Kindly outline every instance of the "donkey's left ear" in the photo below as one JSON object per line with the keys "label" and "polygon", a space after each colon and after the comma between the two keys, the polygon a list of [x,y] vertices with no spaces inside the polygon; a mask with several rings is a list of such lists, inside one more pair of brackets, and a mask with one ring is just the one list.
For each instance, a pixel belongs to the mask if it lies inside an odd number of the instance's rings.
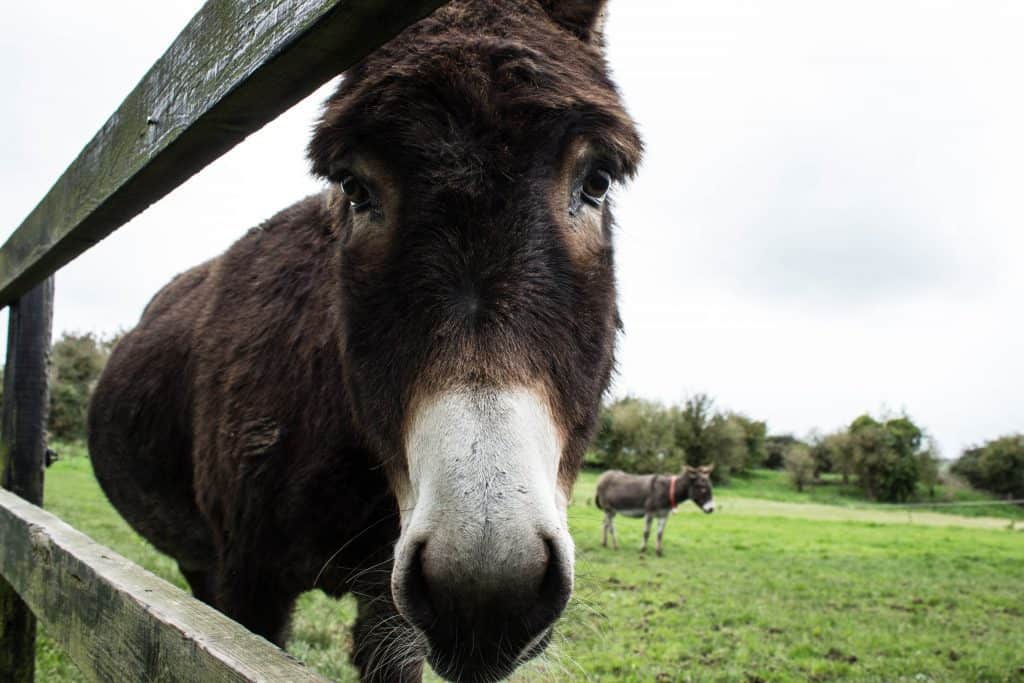
{"label": "donkey's left ear", "polygon": [[603,31],[607,0],[539,0],[540,3],[554,21],[577,36],[585,42],[600,46],[603,45]]}

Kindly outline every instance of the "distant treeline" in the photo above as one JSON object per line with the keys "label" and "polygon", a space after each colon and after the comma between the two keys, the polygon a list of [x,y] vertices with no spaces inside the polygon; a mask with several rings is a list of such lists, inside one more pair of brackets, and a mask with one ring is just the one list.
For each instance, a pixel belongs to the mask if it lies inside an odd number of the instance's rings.
{"label": "distant treeline", "polygon": [[[598,435],[586,461],[593,467],[615,468],[638,473],[679,471],[683,465],[716,464],[715,478],[718,484],[754,468],[786,469],[798,491],[821,478],[824,473],[841,474],[843,482],[858,486],[868,499],[886,502],[903,502],[921,495],[932,496],[939,480],[940,460],[932,438],[907,415],[877,419],[867,414],[857,417],[844,429],[800,439],[790,435],[769,435],[766,423],[735,412],[717,410],[711,397],[700,393],[679,405],[669,405],[634,397],[622,398],[603,408]],[[953,473],[966,479],[972,486],[1003,495],[1024,496],[1024,436],[1004,437],[967,451],[951,468]]]}
{"label": "distant treeline", "polygon": [[880,420],[866,414],[858,417],[846,428],[824,435],[817,435],[804,442],[794,440],[783,448],[782,461],[798,491],[823,473],[840,473],[844,482],[854,481],[868,499],[886,502],[904,502],[916,496],[919,488],[932,497],[939,478],[939,461],[936,447],[925,431],[906,415]]}
{"label": "distant treeline", "polygon": [[724,413],[716,410],[712,399],[708,395],[700,394],[688,399],[683,406],[666,406],[656,402],[634,397],[622,398],[602,409],[598,433],[592,450],[588,455],[588,464],[596,467],[620,469],[637,473],[677,471],[685,464],[693,465],[716,464],[713,476],[717,482],[727,481],[730,476],[763,465],[767,457],[766,444],[767,428],[765,422],[753,420],[739,413]]}

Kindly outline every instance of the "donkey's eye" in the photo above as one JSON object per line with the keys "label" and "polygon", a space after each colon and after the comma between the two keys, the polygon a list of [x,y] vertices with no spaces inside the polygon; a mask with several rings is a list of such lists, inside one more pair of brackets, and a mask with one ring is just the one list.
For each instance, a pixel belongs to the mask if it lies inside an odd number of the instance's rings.
{"label": "donkey's eye", "polygon": [[595,206],[600,206],[605,199],[611,186],[611,177],[609,173],[605,171],[596,169],[590,171],[584,179],[581,190],[582,197],[589,203]]}
{"label": "donkey's eye", "polygon": [[372,197],[368,189],[364,183],[353,176],[349,175],[343,178],[340,183],[341,189],[353,210],[360,211],[369,207],[372,201]]}

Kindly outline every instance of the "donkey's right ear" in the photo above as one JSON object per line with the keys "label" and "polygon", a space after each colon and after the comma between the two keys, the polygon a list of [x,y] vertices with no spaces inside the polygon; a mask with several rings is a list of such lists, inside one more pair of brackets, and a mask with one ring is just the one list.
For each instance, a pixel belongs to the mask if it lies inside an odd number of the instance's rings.
{"label": "donkey's right ear", "polygon": [[540,4],[554,21],[574,34],[584,42],[599,46],[603,46],[603,30],[607,0],[539,0]]}

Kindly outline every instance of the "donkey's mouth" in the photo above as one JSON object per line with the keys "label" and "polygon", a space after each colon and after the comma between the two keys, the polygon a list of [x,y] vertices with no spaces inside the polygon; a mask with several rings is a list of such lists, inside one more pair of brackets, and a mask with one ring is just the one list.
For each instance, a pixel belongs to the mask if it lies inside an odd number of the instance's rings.
{"label": "donkey's mouth", "polygon": [[521,664],[541,654],[550,641],[553,625],[562,613],[569,599],[572,581],[553,544],[548,543],[549,560],[540,583],[527,592],[516,589],[516,581],[511,576],[504,584],[505,590],[487,590],[472,576],[466,576],[456,584],[430,583],[422,571],[424,554],[421,547],[414,555],[407,569],[400,602],[407,620],[423,634],[429,649],[428,661],[437,673],[447,680],[463,682],[496,681],[507,677]]}
{"label": "donkey's mouth", "polygon": [[517,654],[512,642],[483,643],[476,634],[466,634],[463,641],[455,651],[430,645],[427,660],[436,673],[444,679],[461,683],[492,683],[506,678],[521,665],[543,653],[552,639],[553,627],[549,627],[531,641]]}

